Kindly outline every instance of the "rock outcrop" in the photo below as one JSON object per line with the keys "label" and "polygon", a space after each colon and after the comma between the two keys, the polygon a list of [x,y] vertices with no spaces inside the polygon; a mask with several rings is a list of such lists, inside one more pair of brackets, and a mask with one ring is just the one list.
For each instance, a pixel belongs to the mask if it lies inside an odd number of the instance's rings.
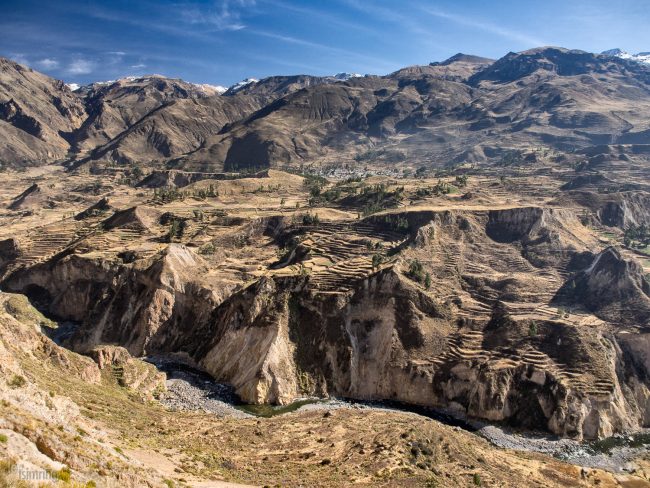
{"label": "rock outcrop", "polygon": [[138,187],[149,188],[181,188],[203,180],[224,180],[229,178],[238,177],[263,178],[268,176],[268,171],[263,171],[244,175],[223,173],[213,173],[191,172],[175,170],[156,170],[141,180],[137,185]]}
{"label": "rock outcrop", "polygon": [[602,318],[616,323],[641,327],[650,327],[650,286],[640,266],[633,262],[625,260],[616,248],[610,247],[594,257],[590,265],[567,283],[559,293],[565,295],[565,300],[584,304],[587,308]]}
{"label": "rock outcrop", "polygon": [[107,370],[120,386],[128,388],[139,393],[145,398],[150,399],[165,391],[166,387],[165,383],[166,375],[160,372],[152,365],[136,359],[132,358],[126,349],[118,346],[100,346],[91,350],[88,354],[97,364],[100,370]]}

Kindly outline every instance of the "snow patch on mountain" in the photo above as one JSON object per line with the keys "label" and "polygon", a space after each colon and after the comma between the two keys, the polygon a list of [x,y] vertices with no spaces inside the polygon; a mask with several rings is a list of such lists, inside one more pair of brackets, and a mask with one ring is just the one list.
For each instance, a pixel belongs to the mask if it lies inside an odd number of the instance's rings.
{"label": "snow patch on mountain", "polygon": [[346,81],[353,78],[358,78],[363,76],[363,75],[355,73],[350,73],[342,72],[334,75],[333,78],[334,78],[340,81]]}
{"label": "snow patch on mountain", "polygon": [[226,87],[219,85],[203,84],[199,84],[193,83],[192,85],[200,90],[207,95],[220,95],[227,91]]}
{"label": "snow patch on mountain", "polygon": [[617,48],[604,51],[600,54],[618,57],[622,59],[630,60],[646,64],[650,64],[650,52],[641,52],[636,54],[632,54]]}
{"label": "snow patch on mountain", "polygon": [[250,85],[256,83],[260,80],[253,78],[247,78],[245,79],[232,85],[228,90],[229,93],[233,94]]}

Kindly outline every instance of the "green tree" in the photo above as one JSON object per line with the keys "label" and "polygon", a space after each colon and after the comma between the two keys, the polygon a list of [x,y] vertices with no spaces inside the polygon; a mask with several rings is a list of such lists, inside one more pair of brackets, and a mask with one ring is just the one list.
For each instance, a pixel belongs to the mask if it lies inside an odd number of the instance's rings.
{"label": "green tree", "polygon": [[424,268],[421,262],[417,259],[413,259],[409,264],[409,268],[407,272],[407,276],[408,276],[415,281],[421,284],[424,283],[426,275],[425,276]]}
{"label": "green tree", "polygon": [[427,272],[425,275],[424,281],[424,285],[426,289],[429,289],[431,287],[432,281],[430,273]]}
{"label": "green tree", "polygon": [[176,239],[180,238],[184,232],[185,222],[177,218],[173,218],[170,222],[170,224],[167,236],[167,242],[172,242]]}
{"label": "green tree", "polygon": [[458,175],[460,176],[456,176],[455,183],[459,188],[463,188],[467,185],[469,177],[466,175]]}
{"label": "green tree", "polygon": [[650,227],[644,224],[638,225],[631,225],[626,228],[624,232],[624,243],[626,247],[630,247],[642,249],[650,245]]}

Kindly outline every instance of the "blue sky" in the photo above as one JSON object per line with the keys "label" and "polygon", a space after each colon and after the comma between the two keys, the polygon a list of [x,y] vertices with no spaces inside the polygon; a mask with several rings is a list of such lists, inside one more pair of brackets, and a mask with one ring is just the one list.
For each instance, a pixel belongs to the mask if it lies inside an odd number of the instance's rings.
{"label": "blue sky", "polygon": [[123,76],[156,73],[195,82],[228,85],[247,77],[260,78],[276,74],[332,74],[343,71],[360,73],[385,74],[404,66],[443,60],[458,52],[497,58],[511,51],[519,51],[542,45],[555,45],[597,52],[616,47],[632,52],[650,51],[650,3],[646,0],[544,0],[439,0],[336,0],[314,1],[276,0],[144,1],[0,0],[0,56],[9,57],[64,81],[81,83],[118,78]]}

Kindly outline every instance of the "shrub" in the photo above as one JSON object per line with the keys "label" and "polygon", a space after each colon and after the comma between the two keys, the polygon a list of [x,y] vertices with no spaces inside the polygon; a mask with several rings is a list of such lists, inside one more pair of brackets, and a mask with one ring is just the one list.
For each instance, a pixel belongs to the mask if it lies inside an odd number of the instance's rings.
{"label": "shrub", "polygon": [[319,216],[317,214],[313,213],[307,213],[302,216],[302,221],[303,225],[318,225],[320,222]]}
{"label": "shrub", "polygon": [[424,285],[426,289],[429,289],[431,286],[432,282],[430,273],[427,272],[424,279]]}
{"label": "shrub", "polygon": [[476,486],[481,486],[482,484],[481,478],[479,474],[478,473],[474,473],[473,476],[473,484]]}
{"label": "shrub", "polygon": [[8,441],[8,437],[4,434],[0,434],[0,443],[6,443]]}
{"label": "shrub", "polygon": [[219,193],[215,187],[215,185],[213,184],[209,184],[207,191],[207,197],[218,197],[219,195]]}
{"label": "shrub", "polygon": [[650,245],[650,227],[643,224],[637,226],[633,225],[627,227],[624,232],[624,243],[626,247],[631,247],[641,249],[646,247]]}
{"label": "shrub", "polygon": [[455,183],[459,188],[463,188],[467,185],[469,178],[467,175],[459,175],[461,176],[456,176]]}
{"label": "shrub", "polygon": [[413,280],[419,283],[424,283],[426,277],[422,263],[419,260],[415,259],[410,262],[408,271],[407,272],[407,276]]}
{"label": "shrub", "polygon": [[397,207],[399,203],[404,197],[404,187],[402,186],[389,190],[388,186],[384,184],[375,184],[377,185],[362,186],[359,194],[357,196],[355,191],[354,196],[350,195],[343,199],[342,203],[347,206],[353,206],[361,209],[362,214],[365,216],[385,210],[385,209]]}
{"label": "shrub", "polygon": [[182,200],[186,197],[186,193],[181,191],[176,188],[171,187],[169,188],[154,189],[153,199],[155,202],[168,203],[172,202],[176,200]]}
{"label": "shrub", "polygon": [[172,218],[170,222],[170,226],[166,238],[167,242],[172,242],[176,239],[182,237],[184,231],[187,223],[183,220],[178,218]]}
{"label": "shrub", "polygon": [[327,180],[324,178],[316,175],[304,174],[303,177],[304,177],[303,186],[309,193],[312,198],[318,198],[323,188],[327,184]]}
{"label": "shrub", "polygon": [[65,482],[63,483],[67,483],[70,481],[71,477],[71,473],[69,467],[65,467],[56,472],[52,473],[53,476],[59,480]]}
{"label": "shrub", "polygon": [[437,183],[433,188],[433,193],[437,196],[449,194],[457,190],[454,186],[439,179]]}
{"label": "shrub", "polygon": [[211,243],[207,243],[207,244],[200,248],[199,250],[199,254],[205,255],[209,255],[214,254],[216,250],[215,246]]}
{"label": "shrub", "polygon": [[27,382],[25,378],[23,376],[17,375],[13,375],[13,377],[7,382],[9,387],[15,388],[19,388],[25,386]]}

